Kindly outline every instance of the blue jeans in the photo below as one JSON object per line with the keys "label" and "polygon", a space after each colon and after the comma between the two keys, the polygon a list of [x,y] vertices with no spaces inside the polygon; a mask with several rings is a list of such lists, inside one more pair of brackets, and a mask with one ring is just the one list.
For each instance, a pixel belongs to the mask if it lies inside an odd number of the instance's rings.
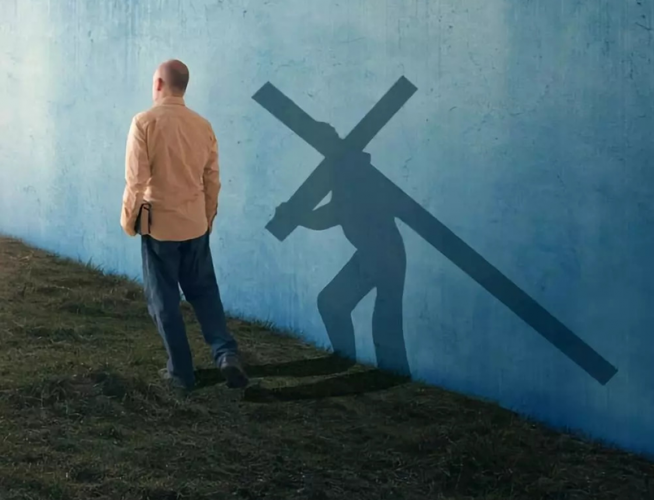
{"label": "blue jeans", "polygon": [[226,319],[213,265],[209,244],[209,232],[198,238],[180,242],[156,240],[149,236],[142,236],[142,256],[145,291],[149,312],[154,321],[161,336],[169,358],[167,367],[170,374],[188,386],[192,386],[195,381],[192,356],[180,307],[180,285],[186,299],[192,306],[199,323],[205,341],[211,348],[214,360],[217,364],[225,354],[237,354],[237,343],[227,329]]}

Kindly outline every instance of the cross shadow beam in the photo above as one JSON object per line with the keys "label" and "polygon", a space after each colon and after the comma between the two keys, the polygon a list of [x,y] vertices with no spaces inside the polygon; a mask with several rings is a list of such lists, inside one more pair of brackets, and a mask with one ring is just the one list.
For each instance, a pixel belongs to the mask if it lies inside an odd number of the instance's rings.
{"label": "cross shadow beam", "polygon": [[[543,337],[598,382],[604,385],[617,373],[617,369],[519,287],[379,171],[373,167],[374,181],[377,187],[382,189],[398,208],[395,215]],[[299,214],[312,210],[329,192],[331,179],[340,174],[337,170],[339,159],[351,152],[360,152],[418,89],[402,76],[345,139],[333,140],[324,128],[268,81],[252,98],[291,130],[326,157],[284,205],[284,210],[278,209],[266,228],[281,242],[299,226]]]}

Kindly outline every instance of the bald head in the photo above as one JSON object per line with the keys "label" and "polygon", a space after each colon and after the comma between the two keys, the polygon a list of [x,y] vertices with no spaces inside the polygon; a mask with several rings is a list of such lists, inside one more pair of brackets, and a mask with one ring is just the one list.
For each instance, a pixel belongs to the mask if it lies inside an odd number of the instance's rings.
{"label": "bald head", "polygon": [[153,83],[153,99],[156,100],[162,97],[171,96],[176,96],[180,97],[184,95],[189,81],[189,71],[187,66],[179,60],[170,60],[160,64],[155,73]]}

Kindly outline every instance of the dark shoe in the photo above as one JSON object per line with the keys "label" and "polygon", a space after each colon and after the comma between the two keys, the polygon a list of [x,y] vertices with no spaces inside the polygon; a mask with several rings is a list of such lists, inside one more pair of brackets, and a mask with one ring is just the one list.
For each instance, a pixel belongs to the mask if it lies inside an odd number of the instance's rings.
{"label": "dark shoe", "polygon": [[233,354],[226,354],[218,361],[218,367],[225,378],[228,387],[238,389],[247,387],[249,381],[247,376],[241,365],[239,358]]}
{"label": "dark shoe", "polygon": [[167,368],[162,368],[164,369],[159,370],[159,374],[162,380],[166,381],[169,385],[175,389],[187,392],[189,392],[193,389],[187,385],[178,377],[174,376],[169,372]]}

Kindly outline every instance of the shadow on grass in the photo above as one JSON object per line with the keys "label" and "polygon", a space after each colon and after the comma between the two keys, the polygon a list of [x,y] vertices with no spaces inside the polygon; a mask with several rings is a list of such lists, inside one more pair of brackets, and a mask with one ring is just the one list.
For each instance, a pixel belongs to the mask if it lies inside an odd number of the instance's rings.
{"label": "shadow on grass", "polygon": [[365,371],[347,374],[303,385],[269,389],[258,386],[251,386],[245,390],[244,401],[266,403],[289,401],[314,400],[337,397],[351,396],[385,390],[408,383],[410,379],[376,370]]}
{"label": "shadow on grass", "polygon": [[[342,375],[306,384],[268,389],[260,386],[252,385],[245,390],[244,400],[251,402],[276,402],[283,401],[314,400],[332,397],[349,396],[384,390],[408,383],[411,379],[374,369],[358,372],[346,373],[356,362],[335,356],[318,358],[298,360],[284,363],[246,366],[246,370],[251,378],[278,377],[290,377],[297,378],[336,375]],[[224,379],[218,369],[202,369],[196,371],[197,389],[222,383]]]}

